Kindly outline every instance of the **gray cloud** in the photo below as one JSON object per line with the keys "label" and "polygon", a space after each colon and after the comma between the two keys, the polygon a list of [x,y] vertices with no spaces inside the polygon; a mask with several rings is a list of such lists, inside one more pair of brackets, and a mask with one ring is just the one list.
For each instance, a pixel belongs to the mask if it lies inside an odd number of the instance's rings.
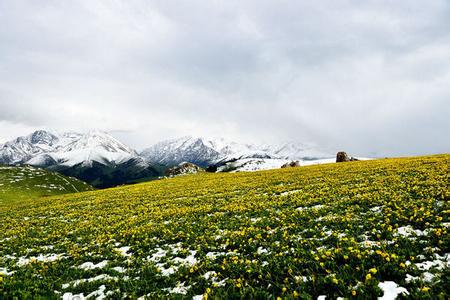
{"label": "gray cloud", "polygon": [[446,1],[363,1],[276,1],[113,1],[0,1],[0,141],[43,127],[64,130],[84,130],[95,128],[112,131],[116,136],[140,149],[163,138],[189,134],[223,136],[234,139],[258,142],[275,142],[287,140],[311,141],[330,149],[343,149],[359,155],[403,155],[448,152],[450,148],[449,133],[450,97],[450,3]]}

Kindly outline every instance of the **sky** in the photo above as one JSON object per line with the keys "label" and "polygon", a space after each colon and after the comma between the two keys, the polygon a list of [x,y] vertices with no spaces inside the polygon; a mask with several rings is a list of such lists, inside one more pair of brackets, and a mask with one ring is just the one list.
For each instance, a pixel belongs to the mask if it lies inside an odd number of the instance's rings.
{"label": "sky", "polygon": [[214,0],[210,1],[120,1],[40,1],[0,0],[0,143],[42,128],[67,131],[105,130],[137,150],[161,140],[187,135],[218,137],[254,143],[309,142],[327,149],[344,150],[353,155],[368,156],[396,156],[450,152],[450,0],[348,1],[335,0],[321,1]]}

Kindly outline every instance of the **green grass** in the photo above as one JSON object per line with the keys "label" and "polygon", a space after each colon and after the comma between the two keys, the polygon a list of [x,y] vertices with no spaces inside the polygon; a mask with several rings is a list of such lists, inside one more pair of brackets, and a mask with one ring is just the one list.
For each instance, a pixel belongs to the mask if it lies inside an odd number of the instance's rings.
{"label": "green grass", "polygon": [[204,173],[97,191],[34,199],[20,203],[14,202],[0,208],[0,279],[4,299],[57,298],[70,293],[94,297],[102,295],[112,299],[145,297],[149,299],[162,298],[190,299],[194,296],[215,299],[291,299],[296,298],[315,299],[320,295],[327,295],[327,299],[344,298],[375,299],[383,294],[382,285],[390,282],[407,290],[411,299],[446,299],[450,296],[449,261],[450,238],[448,232],[450,207],[449,202],[448,177],[450,154],[425,157],[364,161],[235,174],[214,174]]}
{"label": "green grass", "polygon": [[12,202],[22,202],[28,200],[37,198],[76,192],[92,190],[93,188],[87,184],[74,178],[64,176],[54,172],[50,172],[43,169],[34,168],[29,166],[22,167],[8,166],[0,166],[0,206]]}

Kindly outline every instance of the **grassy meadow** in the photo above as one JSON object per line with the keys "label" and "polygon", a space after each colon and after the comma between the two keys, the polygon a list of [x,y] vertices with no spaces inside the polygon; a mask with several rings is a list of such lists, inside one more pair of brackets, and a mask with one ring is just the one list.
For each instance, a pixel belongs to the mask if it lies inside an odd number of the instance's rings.
{"label": "grassy meadow", "polygon": [[[450,294],[449,250],[450,242],[448,231],[450,211],[448,181],[450,155],[388,159],[299,167],[249,173],[219,174],[204,173],[103,190],[28,199],[23,196],[27,191],[21,188],[8,190],[7,197],[20,195],[21,201],[4,201],[0,206],[0,298],[6,299],[39,297],[72,299],[76,295],[89,298],[134,299],[174,298],[179,299],[287,299],[348,298],[371,299],[392,293],[400,298],[447,299]],[[0,174],[1,185],[5,187],[3,169]],[[48,188],[33,194],[48,195]]]}

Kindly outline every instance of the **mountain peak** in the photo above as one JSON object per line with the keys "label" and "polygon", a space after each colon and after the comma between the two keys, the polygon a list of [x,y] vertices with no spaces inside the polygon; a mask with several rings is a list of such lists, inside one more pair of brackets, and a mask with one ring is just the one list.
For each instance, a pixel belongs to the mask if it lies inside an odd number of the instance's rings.
{"label": "mountain peak", "polygon": [[71,132],[63,133],[58,133],[47,130],[37,130],[29,135],[15,139],[4,144],[0,150],[0,163],[9,164],[18,164],[29,163],[35,165],[47,165],[52,162],[68,166],[79,164],[90,164],[94,161],[104,164],[119,163],[137,156],[136,152],[119,141],[107,133],[99,130],[92,130],[84,134]]}
{"label": "mountain peak", "polygon": [[54,134],[51,133],[51,132],[44,130],[38,130],[29,135],[30,142],[33,144],[38,144],[40,143],[50,145],[58,141],[59,137]]}
{"label": "mountain peak", "polygon": [[290,142],[280,145],[259,145],[238,143],[221,138],[210,138],[190,136],[185,136],[179,138],[162,141],[144,150],[141,154],[149,160],[149,161],[170,166],[174,166],[186,161],[196,164],[203,167],[221,162],[239,159],[252,158],[256,158],[263,159],[267,158],[278,159],[300,159],[321,158],[329,155],[319,152],[316,147],[309,145]]}

